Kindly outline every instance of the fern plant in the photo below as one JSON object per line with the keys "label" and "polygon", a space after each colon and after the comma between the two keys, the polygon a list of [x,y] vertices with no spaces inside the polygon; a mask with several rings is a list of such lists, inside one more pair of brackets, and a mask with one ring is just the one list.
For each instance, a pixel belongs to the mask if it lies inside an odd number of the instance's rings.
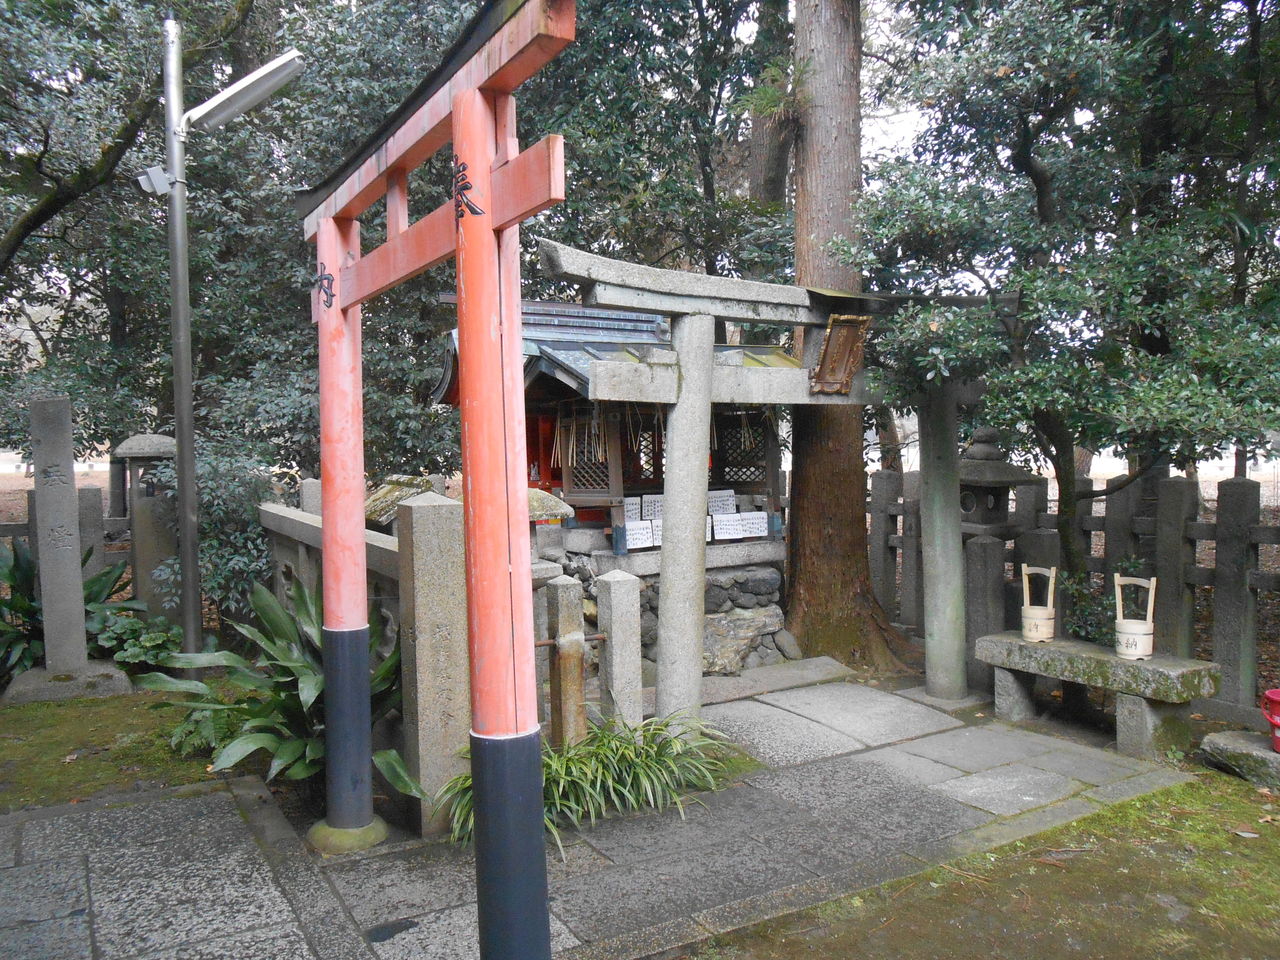
{"label": "fern plant", "polygon": [[[660,810],[673,806],[683,813],[683,797],[689,792],[713,789],[725,763],[719,758],[720,743],[712,738],[710,728],[683,718],[650,718],[633,727],[614,719],[590,727],[582,741],[557,749],[544,745],[542,754],[544,825],[561,850],[559,827],[594,823],[611,811]],[[445,783],[434,799],[436,809],[447,812],[452,842],[470,842],[474,832],[474,799],[471,773],[463,773]]]}

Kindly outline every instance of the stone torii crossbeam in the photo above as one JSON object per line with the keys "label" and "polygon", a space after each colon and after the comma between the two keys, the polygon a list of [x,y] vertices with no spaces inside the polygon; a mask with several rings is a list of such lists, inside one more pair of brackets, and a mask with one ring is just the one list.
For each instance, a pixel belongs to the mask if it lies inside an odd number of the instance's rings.
{"label": "stone torii crossbeam", "polygon": [[[327,817],[311,831],[314,844],[349,849],[378,842],[386,831],[372,811],[362,409],[360,304],[450,257],[456,256],[472,728],[471,759],[474,788],[480,950],[484,958],[550,958],[543,829],[541,760],[534,658],[521,346],[519,223],[564,198],[563,142],[552,134],[522,153],[517,142],[513,91],[573,40],[575,25],[574,0],[491,0],[483,5],[441,65],[341,168],[298,201],[306,236],[317,244],[318,280],[311,307],[319,329]],[[452,200],[410,225],[408,213],[408,174],[452,140]],[[358,216],[385,195],[387,236],[382,244],[362,255]]]}

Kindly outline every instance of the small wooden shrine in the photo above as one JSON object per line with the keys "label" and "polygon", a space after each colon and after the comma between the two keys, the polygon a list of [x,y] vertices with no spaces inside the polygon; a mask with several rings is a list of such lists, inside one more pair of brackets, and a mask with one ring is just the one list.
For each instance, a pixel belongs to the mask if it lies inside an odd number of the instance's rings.
{"label": "small wooden shrine", "polygon": [[[522,302],[529,485],[558,495],[576,509],[578,523],[610,523],[619,508],[625,520],[649,519],[663,490],[666,403],[593,399],[592,364],[597,361],[642,364],[658,361],[671,352],[669,323],[660,316],[562,303]],[[742,403],[714,403],[711,420],[710,489],[732,492],[743,508],[779,513],[783,492],[776,406]],[[717,362],[747,367],[798,368],[800,363],[778,346],[716,346]],[[436,402],[457,404],[457,333],[451,338],[444,369],[433,395]]]}

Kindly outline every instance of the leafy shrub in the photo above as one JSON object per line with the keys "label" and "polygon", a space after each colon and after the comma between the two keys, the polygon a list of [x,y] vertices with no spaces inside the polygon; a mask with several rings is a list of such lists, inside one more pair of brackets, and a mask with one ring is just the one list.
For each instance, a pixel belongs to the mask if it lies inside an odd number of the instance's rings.
{"label": "leafy shrub", "polygon": [[[555,750],[545,744],[542,752],[544,822],[547,831],[559,843],[559,827],[594,823],[611,810],[630,811],[647,808],[661,810],[672,805],[683,812],[682,797],[686,792],[715,788],[716,776],[725,766],[718,756],[719,744],[711,738],[709,728],[681,718],[650,718],[633,727],[616,720],[592,726],[581,741]],[[469,843],[474,833],[474,799],[471,773],[463,773],[444,784],[435,798],[436,810],[445,809],[450,822],[450,840]]]}
{"label": "leafy shrub", "polygon": [[1066,600],[1063,622],[1067,634],[1073,638],[1103,645],[1115,643],[1114,609],[1105,592],[1099,592],[1093,588],[1090,575],[1086,574],[1064,574],[1059,578]]}
{"label": "leafy shrub", "polygon": [[112,659],[129,673],[141,666],[161,666],[168,656],[181,651],[183,639],[182,630],[162,617],[148,620],[127,614],[107,613],[101,627],[90,639],[90,656],[102,659]]}
{"label": "leafy shrub", "polygon": [[[197,481],[199,492],[199,556],[202,594],[216,602],[220,610],[235,616],[249,616],[251,605],[248,601],[254,585],[266,580],[272,572],[269,540],[258,519],[258,504],[279,499],[280,479],[265,452],[260,455],[238,444],[200,443],[197,450]],[[175,606],[180,592],[180,568],[176,557],[161,562],[154,574],[158,586]],[[176,475],[173,463],[164,461],[155,468],[154,475],[166,498],[175,498]]]}
{"label": "leafy shrub", "polygon": [[[205,682],[152,673],[137,678],[137,685],[148,689],[189,694],[196,698],[173,703],[189,710],[170,740],[175,748],[186,753],[206,744],[213,749],[213,770],[228,769],[261,749],[272,755],[267,780],[279,775],[291,780],[307,779],[323,770],[325,747],[322,647],[322,613],[319,595],[295,580],[291,595],[294,611],[289,613],[269,590],[256,583],[249,601],[263,629],[237,622],[235,627],[259,652],[252,662],[230,651],[169,655],[162,665],[173,668],[226,668],[226,683],[243,692],[230,703]],[[376,662],[371,674],[372,718],[375,723],[400,703],[398,643],[388,655],[379,659],[378,649],[382,641],[379,618],[372,617],[370,631],[370,659]],[[374,761],[398,774],[404,765],[384,756],[385,750]],[[398,775],[392,783],[404,782]]]}
{"label": "leafy shrub", "polygon": [[[38,571],[26,542],[15,538],[12,548],[0,547],[0,628],[0,687],[6,686],[12,677],[42,662],[44,654],[43,611],[37,592]],[[87,633],[93,637],[104,628],[110,618],[124,611],[146,609],[139,601],[109,599],[130,585],[124,578],[126,562],[122,561],[83,581],[83,592]],[[91,550],[84,552],[81,563],[86,563],[91,555]],[[90,656],[95,651],[91,639]]]}

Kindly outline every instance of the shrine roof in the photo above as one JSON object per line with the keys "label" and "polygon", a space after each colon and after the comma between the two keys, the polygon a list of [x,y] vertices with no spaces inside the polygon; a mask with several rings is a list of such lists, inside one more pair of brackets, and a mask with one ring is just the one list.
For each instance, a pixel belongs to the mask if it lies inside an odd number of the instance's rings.
{"label": "shrine roof", "polygon": [[[521,307],[526,387],[540,376],[552,377],[583,397],[589,396],[590,364],[598,360],[642,363],[654,348],[670,349],[670,329],[667,320],[661,316],[565,303],[523,300]],[[800,362],[781,347],[768,345],[716,345],[716,351],[722,354],[741,354],[743,367],[798,367]],[[433,393],[433,402],[457,404],[457,333],[456,328],[451,334],[443,371]],[[442,297],[442,302],[450,302],[454,298]]]}

